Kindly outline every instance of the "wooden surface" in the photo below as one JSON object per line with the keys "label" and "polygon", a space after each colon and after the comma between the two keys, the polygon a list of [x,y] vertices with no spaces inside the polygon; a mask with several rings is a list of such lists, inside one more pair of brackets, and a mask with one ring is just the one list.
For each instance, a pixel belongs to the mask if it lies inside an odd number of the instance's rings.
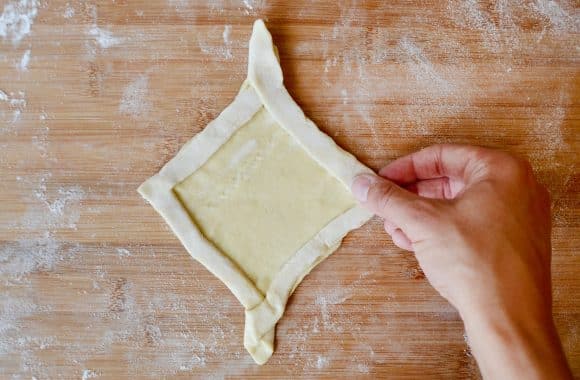
{"label": "wooden surface", "polygon": [[[395,248],[375,219],[347,237],[342,247],[308,276],[293,295],[277,330],[276,353],[265,367],[256,366],[242,346],[244,312],[229,290],[191,258],[155,212],[134,190],[165,163],[231,101],[245,77],[248,40],[253,20],[265,17],[278,47],[289,91],[310,117],[342,146],[375,170],[397,157],[433,143],[454,142],[499,147],[528,156],[553,197],[553,279],[555,320],[575,375],[580,378],[580,180],[578,152],[580,147],[579,10],[575,1],[352,1],[144,1],[10,1],[1,1],[0,34],[0,106],[0,379],[111,378],[333,377],[479,378],[478,370],[466,344],[459,315],[429,286],[412,255]],[[22,15],[17,26],[8,24],[14,15]]]}

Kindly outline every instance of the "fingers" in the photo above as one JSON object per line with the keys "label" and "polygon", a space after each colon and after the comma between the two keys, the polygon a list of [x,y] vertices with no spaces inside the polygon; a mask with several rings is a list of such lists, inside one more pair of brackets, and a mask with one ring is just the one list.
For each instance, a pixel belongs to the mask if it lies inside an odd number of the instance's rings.
{"label": "fingers", "polygon": [[462,180],[445,177],[441,178],[422,180],[403,187],[406,189],[418,195],[419,196],[434,199],[454,199],[460,192],[464,188],[464,184]]}
{"label": "fingers", "polygon": [[477,165],[482,154],[493,151],[478,147],[459,145],[434,145],[398,159],[389,164],[379,171],[380,175],[399,184],[407,184],[416,182],[421,180],[445,177],[461,179],[467,182],[473,170]]}
{"label": "fingers", "polygon": [[389,181],[377,176],[365,174],[357,177],[353,183],[352,188],[353,194],[359,201],[364,206],[377,215],[378,215],[405,230],[408,226],[412,226],[416,223],[419,204],[417,196]]}
{"label": "fingers", "polygon": [[384,228],[386,232],[390,235],[391,235],[395,232],[394,231],[398,229],[398,226],[388,220],[384,220]]}
{"label": "fingers", "polygon": [[411,242],[407,236],[405,235],[401,229],[396,229],[391,236],[394,244],[398,247],[405,250],[409,251],[413,251],[413,247]]}
{"label": "fingers", "polygon": [[413,249],[412,243],[410,239],[406,235],[403,231],[391,222],[385,219],[384,224],[385,230],[391,237],[395,245],[402,249],[412,251]]}

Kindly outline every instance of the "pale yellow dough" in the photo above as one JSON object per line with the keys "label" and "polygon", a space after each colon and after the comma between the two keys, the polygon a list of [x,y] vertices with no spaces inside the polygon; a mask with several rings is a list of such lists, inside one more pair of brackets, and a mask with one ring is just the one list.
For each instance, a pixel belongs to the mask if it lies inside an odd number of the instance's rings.
{"label": "pale yellow dough", "polygon": [[243,270],[262,293],[266,294],[273,277],[293,254],[333,219],[355,205],[355,201],[347,188],[309,155],[300,144],[278,125],[265,108],[261,109],[252,119],[238,130],[205,164],[174,188],[181,201],[203,233],[214,245],[233,260]]}
{"label": "pale yellow dough", "polygon": [[372,172],[338,146],[306,117],[283,85],[283,77],[271,36],[261,20],[256,20],[249,45],[248,76],[233,102],[201,132],[194,137],[156,174],[143,183],[138,190],[162,216],[189,253],[224,283],[245,308],[244,345],[257,364],[264,364],[273,354],[276,324],[283,315],[287,301],[295,289],[310,270],[334,251],[347,233],[365,223],[372,215],[354,201],[348,189],[357,174]]}

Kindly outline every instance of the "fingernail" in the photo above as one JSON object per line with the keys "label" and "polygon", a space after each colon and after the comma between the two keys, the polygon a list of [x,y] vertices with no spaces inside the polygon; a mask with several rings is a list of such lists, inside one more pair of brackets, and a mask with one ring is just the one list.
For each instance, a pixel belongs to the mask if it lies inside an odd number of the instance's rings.
{"label": "fingernail", "polygon": [[368,175],[359,175],[354,179],[352,186],[352,191],[355,198],[360,202],[366,202],[367,200],[369,190],[374,181],[374,178]]}

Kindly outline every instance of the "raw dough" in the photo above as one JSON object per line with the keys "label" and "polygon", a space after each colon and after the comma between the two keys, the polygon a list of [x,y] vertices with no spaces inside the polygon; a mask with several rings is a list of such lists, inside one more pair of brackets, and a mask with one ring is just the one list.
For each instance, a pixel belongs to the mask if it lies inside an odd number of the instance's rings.
{"label": "raw dough", "polygon": [[254,24],[249,53],[248,77],[235,100],[218,117],[183,147],[181,151],[156,174],[140,186],[139,191],[163,217],[191,255],[225,283],[245,308],[246,320],[243,344],[258,364],[264,364],[272,354],[275,326],[283,313],[287,300],[305,275],[339,246],[342,239],[349,231],[360,226],[372,216],[356,204],[348,188],[355,175],[370,171],[352,156],[341,149],[306,117],[284,88],[282,73],[270,35],[261,19]]}
{"label": "raw dough", "polygon": [[273,277],[288,259],[333,219],[356,204],[347,188],[319,164],[282,128],[278,125],[265,108],[261,108],[252,119],[236,132],[205,164],[173,189],[206,238],[237,264],[262,293],[266,294]]}

